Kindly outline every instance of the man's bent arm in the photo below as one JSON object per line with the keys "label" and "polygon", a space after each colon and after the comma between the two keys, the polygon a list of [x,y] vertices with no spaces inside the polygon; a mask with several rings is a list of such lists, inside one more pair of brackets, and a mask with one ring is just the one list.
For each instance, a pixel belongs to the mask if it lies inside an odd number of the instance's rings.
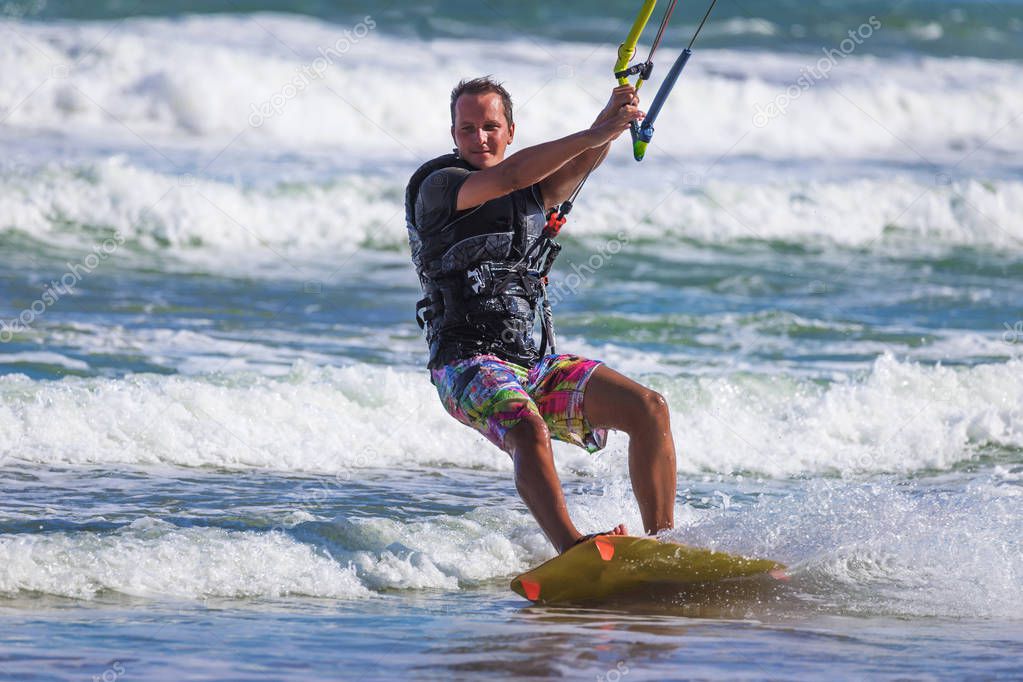
{"label": "man's bent arm", "polygon": [[610,142],[600,147],[586,152],[577,156],[554,173],[542,181],[541,187],[545,208],[550,208],[560,204],[569,198],[581,181],[591,170],[599,166],[606,157],[610,149]]}
{"label": "man's bent arm", "polygon": [[510,156],[495,166],[473,172],[460,187],[457,202],[457,210],[465,210],[534,184],[554,173],[568,162],[594,146],[602,144],[606,136],[591,128],[560,139],[526,148]]}
{"label": "man's bent arm", "polygon": [[465,210],[520,189],[528,187],[551,175],[571,160],[590,149],[601,148],[615,139],[627,129],[632,121],[641,119],[643,115],[635,106],[622,106],[598,125],[557,140],[524,149],[495,166],[471,173],[459,189],[456,210]]}
{"label": "man's bent arm", "polygon": [[[584,177],[602,163],[610,150],[610,143],[601,147],[590,150],[573,158],[570,162],[542,181],[541,188],[546,209],[560,204],[569,198]],[[597,117],[591,127],[596,127],[615,115],[619,107],[629,105],[638,105],[639,101],[633,85],[618,86],[613,90],[611,98],[605,108]]]}

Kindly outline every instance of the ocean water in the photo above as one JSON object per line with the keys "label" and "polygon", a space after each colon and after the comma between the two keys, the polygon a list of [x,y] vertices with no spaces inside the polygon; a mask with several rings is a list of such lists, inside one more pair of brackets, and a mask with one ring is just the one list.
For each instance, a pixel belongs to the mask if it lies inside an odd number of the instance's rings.
{"label": "ocean water", "polygon": [[[492,72],[515,96],[519,146],[537,143],[586,127],[606,99],[615,50],[637,4],[631,1],[354,3],[293,0],[215,3],[29,0],[0,3],[0,679],[204,680],[411,679],[1020,679],[1023,654],[1023,15],[1022,2],[720,2],[662,116],[646,162],[635,164],[623,140],[587,185],[568,225],[552,284],[561,349],[596,357],[662,392],[670,404],[680,467],[674,540],[785,562],[791,581],[692,591],[672,599],[571,608],[532,606],[509,591],[510,578],[554,555],[515,491],[509,458],[445,414],[425,373],[426,347],[412,314],[419,287],[409,261],[402,206],[405,181],[419,163],[449,149],[447,94],[458,78]],[[625,437],[615,434],[597,457],[558,443],[555,451],[571,514],[584,532],[641,521],[629,485]],[[704,7],[682,3],[651,86],[689,36]]]}

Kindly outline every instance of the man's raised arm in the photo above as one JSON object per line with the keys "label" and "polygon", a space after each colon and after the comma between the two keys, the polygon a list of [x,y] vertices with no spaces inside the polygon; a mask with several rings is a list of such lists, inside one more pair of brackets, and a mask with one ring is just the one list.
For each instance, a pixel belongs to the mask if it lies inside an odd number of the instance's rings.
{"label": "man's raised arm", "polygon": [[[600,147],[592,149],[577,156],[541,182],[541,188],[546,209],[560,204],[568,198],[586,175],[602,163],[610,149],[610,142]],[[631,109],[638,107],[639,101],[634,85],[629,84],[615,87],[609,101],[593,123],[594,127],[601,125],[624,108]]]}
{"label": "man's raised arm", "polygon": [[[632,121],[641,119],[643,114],[634,106],[621,106],[604,119],[590,128],[560,139],[526,148],[510,156],[498,165],[474,172],[460,187],[457,202],[457,210],[466,210],[544,180],[581,156],[590,156],[585,153],[594,149],[598,152],[628,129]],[[544,196],[546,203],[547,197],[545,189]]]}

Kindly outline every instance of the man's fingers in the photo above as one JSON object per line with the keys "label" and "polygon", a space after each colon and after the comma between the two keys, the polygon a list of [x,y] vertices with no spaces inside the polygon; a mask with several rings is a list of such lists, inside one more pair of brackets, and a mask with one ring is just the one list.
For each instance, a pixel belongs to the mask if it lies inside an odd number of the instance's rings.
{"label": "man's fingers", "polygon": [[612,100],[629,102],[636,97],[636,92],[635,87],[631,85],[619,86],[612,91]]}
{"label": "man's fingers", "polygon": [[645,113],[641,111],[637,110],[625,112],[620,120],[625,126],[631,125],[632,122],[641,120],[645,117]]}

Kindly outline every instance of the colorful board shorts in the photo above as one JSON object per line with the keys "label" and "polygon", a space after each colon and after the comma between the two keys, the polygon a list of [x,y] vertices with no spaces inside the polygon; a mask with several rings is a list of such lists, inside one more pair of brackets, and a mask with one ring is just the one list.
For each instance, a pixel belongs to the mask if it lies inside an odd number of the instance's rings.
{"label": "colorful board shorts", "polygon": [[606,442],[607,430],[594,428],[586,420],[583,410],[583,399],[586,383],[602,362],[573,355],[546,355],[531,369],[503,360],[494,355],[479,355],[431,370],[431,377],[446,410],[460,422],[474,428],[503,450],[508,451],[504,441],[508,431],[527,415],[534,414],[543,418],[553,438],[579,446],[592,453],[602,449]]}

